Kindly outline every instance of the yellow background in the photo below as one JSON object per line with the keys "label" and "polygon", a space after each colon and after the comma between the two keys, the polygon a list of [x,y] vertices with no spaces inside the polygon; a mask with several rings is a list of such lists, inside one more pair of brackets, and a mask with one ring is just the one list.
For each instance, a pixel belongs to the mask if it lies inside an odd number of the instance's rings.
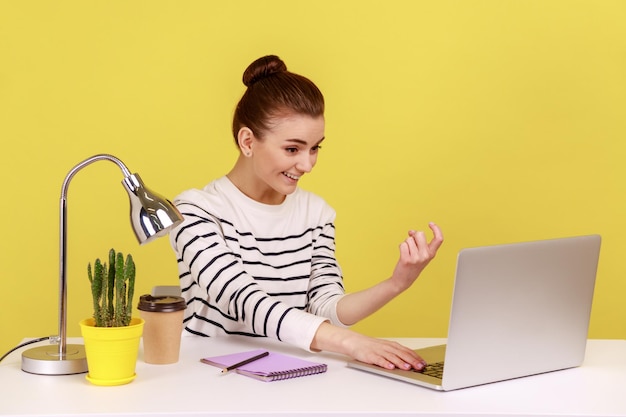
{"label": "yellow background", "polygon": [[[0,118],[2,198],[0,353],[24,339],[57,333],[58,285],[58,206],[62,180],[73,166],[95,153],[109,153],[118,157],[150,187],[171,198],[186,188],[199,187],[228,171],[237,155],[229,132],[232,111],[243,90],[241,75],[249,62],[267,53],[280,55],[291,69],[317,82],[327,98],[327,136],[316,168],[301,185],[323,196],[338,212],[337,252],[349,291],[362,288],[389,276],[395,263],[399,245],[409,228],[425,228],[429,220],[438,222],[447,239],[436,259],[412,289],[355,328],[374,336],[445,337],[457,251],[463,247],[595,233],[604,236],[590,331],[592,338],[626,338],[625,272],[626,232],[626,1],[512,1],[320,0],[307,2],[283,1],[0,1]],[[68,235],[69,335],[79,336],[78,322],[92,313],[85,265],[97,257],[106,257],[109,247],[134,255],[138,267],[137,294],[147,293],[156,284],[177,284],[175,258],[166,238],[139,248],[129,226],[127,197],[121,186],[122,174],[115,165],[103,160],[80,171],[70,185]]]}

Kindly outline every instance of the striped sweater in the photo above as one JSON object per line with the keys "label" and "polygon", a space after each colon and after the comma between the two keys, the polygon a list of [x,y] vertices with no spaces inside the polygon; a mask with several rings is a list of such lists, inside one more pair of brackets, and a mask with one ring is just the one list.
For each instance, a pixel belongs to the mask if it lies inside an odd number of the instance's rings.
{"label": "striped sweater", "polygon": [[202,336],[213,336],[233,334],[274,338],[308,350],[319,325],[327,320],[336,325],[342,326],[336,315],[336,305],[344,293],[341,271],[335,258],[334,229],[335,211],[319,197],[299,188],[279,205],[266,205],[252,200],[239,191],[226,176],[209,183],[203,190],[189,190],[179,195],[174,202],[184,216],[185,221],[170,233],[170,242],[176,253],[182,294],[188,305],[185,315],[185,331]]}

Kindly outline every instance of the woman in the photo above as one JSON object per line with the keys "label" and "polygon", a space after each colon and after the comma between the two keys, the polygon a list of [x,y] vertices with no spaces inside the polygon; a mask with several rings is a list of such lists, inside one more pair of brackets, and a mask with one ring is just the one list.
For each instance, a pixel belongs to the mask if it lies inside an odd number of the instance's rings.
{"label": "woman", "polygon": [[426,364],[414,351],[397,343],[365,336],[346,328],[370,315],[413,284],[423,269],[435,255],[443,240],[440,229],[434,224],[429,224],[435,238],[428,242],[423,232],[410,231],[407,238],[400,246],[400,256],[391,277],[368,289],[350,294],[344,292],[341,271],[335,257],[335,211],[319,197],[297,187],[298,180],[314,168],[324,136],[324,99],[318,88],[308,79],[288,71],[283,61],[273,55],[255,60],[244,72],[243,81],[247,89],[236,108],[233,120],[233,134],[240,153],[232,170],[225,176],[213,181],[201,190],[189,190],[176,197],[175,203],[185,218],[184,222],[170,234],[171,243],[177,254],[182,293],[188,304],[185,320],[185,331],[198,335],[209,336],[233,334],[270,337],[313,351],[324,350],[344,354],[361,361],[387,368],[422,369]]}

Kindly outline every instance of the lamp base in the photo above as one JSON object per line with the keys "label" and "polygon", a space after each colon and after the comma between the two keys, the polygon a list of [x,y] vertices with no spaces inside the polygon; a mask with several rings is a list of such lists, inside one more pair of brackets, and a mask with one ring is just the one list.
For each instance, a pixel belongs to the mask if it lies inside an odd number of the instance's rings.
{"label": "lamp base", "polygon": [[58,351],[58,345],[41,346],[27,350],[22,353],[22,370],[29,373],[43,375],[67,375],[84,373],[88,372],[87,362],[84,345],[68,344],[66,347],[66,354],[61,357]]}

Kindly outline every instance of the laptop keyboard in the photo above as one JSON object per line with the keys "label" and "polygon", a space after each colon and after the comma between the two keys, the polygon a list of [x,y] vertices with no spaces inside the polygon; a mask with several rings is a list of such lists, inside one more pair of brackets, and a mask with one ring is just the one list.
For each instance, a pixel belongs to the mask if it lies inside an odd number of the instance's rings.
{"label": "laptop keyboard", "polygon": [[423,370],[415,370],[415,372],[423,373],[424,374],[433,377],[441,379],[443,377],[444,363],[445,362],[437,362],[433,363],[429,363]]}

